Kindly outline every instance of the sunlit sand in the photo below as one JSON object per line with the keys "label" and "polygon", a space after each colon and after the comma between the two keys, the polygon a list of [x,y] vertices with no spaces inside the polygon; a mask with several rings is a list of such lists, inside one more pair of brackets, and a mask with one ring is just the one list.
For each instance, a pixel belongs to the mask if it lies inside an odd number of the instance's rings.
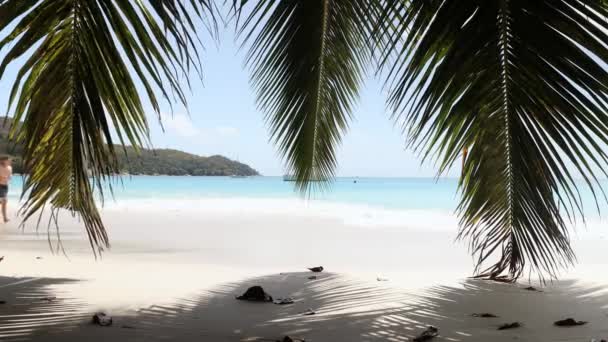
{"label": "sunlit sand", "polygon": [[[266,210],[241,209],[237,200],[225,200],[222,211],[212,207],[168,208],[168,214],[149,206],[109,206],[103,213],[113,240],[113,249],[95,261],[77,222],[62,216],[62,239],[67,255],[51,255],[45,229],[36,234],[30,225],[22,232],[12,223],[4,227],[1,234],[4,259],[0,264],[4,277],[0,279],[0,299],[8,302],[0,306],[0,340],[34,339],[48,341],[110,340],[275,341],[286,335],[312,341],[408,341],[431,325],[440,329],[437,341],[589,341],[608,337],[608,275],[604,270],[608,257],[601,247],[604,237],[601,226],[580,229],[574,238],[580,264],[546,287],[532,281],[542,292],[527,291],[528,280],[512,285],[469,280],[472,270],[472,261],[463,243],[455,242],[456,226],[453,218],[438,214],[416,228],[421,213],[404,211],[399,213],[403,226],[389,220],[353,220],[335,207],[293,202],[291,211],[279,212],[266,202]],[[260,285],[275,298],[290,296],[296,301],[291,306],[236,301],[235,297],[254,285]],[[91,316],[98,310],[112,315],[114,324],[108,328],[90,325]],[[562,328],[553,326],[554,321],[569,317],[589,322],[582,327]],[[313,281],[305,267],[323,265],[326,269]],[[518,329],[498,331],[498,325],[517,321],[524,325]],[[471,315],[483,312],[495,314],[499,318],[478,318]],[[359,212],[361,218],[371,215],[386,218],[387,214]],[[366,207],[354,206],[348,210],[364,211]],[[309,316],[302,314],[310,308],[317,314]],[[56,243],[53,230],[50,242]]]}

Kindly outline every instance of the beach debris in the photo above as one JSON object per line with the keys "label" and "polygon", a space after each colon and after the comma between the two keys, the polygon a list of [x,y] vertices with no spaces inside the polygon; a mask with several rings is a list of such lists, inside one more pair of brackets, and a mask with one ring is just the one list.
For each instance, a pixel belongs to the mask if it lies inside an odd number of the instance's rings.
{"label": "beach debris", "polygon": [[260,286],[253,286],[248,289],[247,290],[243,295],[236,297],[236,299],[241,300],[253,301],[264,302],[272,302],[273,300],[272,296],[271,296],[265,292],[263,288]]}
{"label": "beach debris", "polygon": [[542,291],[532,286],[530,286],[525,288],[524,289],[524,290],[538,292],[542,292]]}
{"label": "beach debris", "polygon": [[92,319],[92,323],[101,326],[108,326],[112,325],[113,321],[111,316],[107,315],[103,312],[98,312],[93,315]]}
{"label": "beach debris", "polygon": [[571,318],[566,318],[568,319],[559,320],[555,322],[554,323],[555,326],[565,327],[578,326],[584,325],[588,323],[589,322],[583,321],[576,321],[575,319]]}
{"label": "beach debris", "polygon": [[276,342],[307,342],[303,339],[295,338],[293,338],[289,336],[285,336],[284,338],[280,340],[276,340]]}
{"label": "beach debris", "polygon": [[498,327],[498,330],[505,330],[517,328],[521,327],[523,325],[519,322],[514,322],[510,323],[507,323],[503,324]]}
{"label": "beach debris", "polygon": [[274,304],[281,305],[286,305],[293,304],[294,302],[294,300],[292,298],[288,297],[284,298],[279,298],[273,301]]}
{"label": "beach debris", "polygon": [[388,280],[387,278],[377,277],[377,281],[382,282],[388,281]]}
{"label": "beach debris", "polygon": [[39,299],[42,301],[52,302],[57,300],[57,297],[53,296],[49,296],[45,297]]}
{"label": "beach debris", "polygon": [[491,313],[474,313],[470,316],[474,317],[485,318],[496,318],[499,317]]}
{"label": "beach debris", "polygon": [[4,260],[4,256],[3,256],[1,257],[0,258],[0,262]]}
{"label": "beach debris", "polygon": [[308,268],[310,271],[318,273],[323,271],[324,270],[323,266],[317,266],[319,267],[314,267]]}
{"label": "beach debris", "polygon": [[129,325],[122,325],[121,328],[126,329],[137,329],[133,326]]}
{"label": "beach debris", "polygon": [[308,279],[311,280],[316,280],[317,278],[317,276],[316,276],[312,275],[314,276],[309,276]]}
{"label": "beach debris", "polygon": [[306,316],[314,315],[317,313],[311,308],[308,309],[302,313],[302,314]]}
{"label": "beach debris", "polygon": [[39,260],[44,259],[42,257],[38,256],[37,255],[36,259]]}
{"label": "beach debris", "polygon": [[414,342],[421,342],[428,341],[438,336],[439,332],[438,328],[437,328],[433,326],[429,326],[426,330],[413,339]]}
{"label": "beach debris", "polygon": [[1,305],[8,303],[4,300],[0,300],[0,305]]}

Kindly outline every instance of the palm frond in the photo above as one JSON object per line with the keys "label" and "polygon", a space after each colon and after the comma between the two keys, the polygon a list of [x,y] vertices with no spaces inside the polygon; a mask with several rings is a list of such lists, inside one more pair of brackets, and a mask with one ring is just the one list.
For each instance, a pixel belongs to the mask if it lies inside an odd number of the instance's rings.
{"label": "palm frond", "polygon": [[601,0],[559,0],[539,1],[517,0],[483,1],[471,0],[423,1],[387,1],[387,9],[400,23],[393,29],[384,33],[393,40],[384,57],[390,89],[389,103],[408,128],[412,146],[424,152],[425,157],[437,156],[441,173],[452,167],[462,151],[468,150],[460,181],[462,197],[458,210],[461,218],[460,237],[468,239],[480,266],[491,257],[498,257],[498,261],[486,270],[478,269],[482,276],[495,278],[505,275],[515,280],[527,268],[537,272],[541,278],[554,275],[575,260],[568,236],[567,222],[583,214],[577,177],[581,177],[598,197],[604,194],[597,177],[606,175],[607,157],[604,148],[608,142],[608,72],[606,65],[608,58],[608,6]]}
{"label": "palm frond", "polygon": [[[0,49],[8,48],[0,64],[0,78],[10,64],[18,64],[20,68],[9,99],[9,109],[14,112],[14,121],[23,123],[12,128],[11,136],[24,145],[24,164],[28,172],[24,187],[25,202],[21,210],[26,220],[49,204],[54,208],[66,208],[83,219],[92,247],[98,252],[110,244],[95,202],[95,193],[103,194],[103,184],[108,177],[118,172],[113,136],[136,147],[148,142],[148,129],[142,98],[146,97],[155,111],[161,114],[156,90],[167,100],[186,102],[180,79],[187,78],[191,66],[200,72],[199,55],[200,44],[196,39],[197,28],[192,22],[196,15],[213,23],[211,2],[204,0],[192,0],[188,3],[176,0],[137,1],[123,0],[6,0],[0,6]],[[136,84],[143,86],[145,95],[138,90]]]}
{"label": "palm frond", "polygon": [[328,180],[332,179],[336,168],[336,149],[340,142],[343,132],[347,129],[354,103],[356,102],[363,75],[370,58],[370,46],[367,41],[371,32],[369,22],[374,1],[358,0],[267,0],[256,2],[248,16],[244,20],[240,33],[251,45],[246,60],[252,70],[252,82],[258,94],[257,99],[259,107],[265,111],[273,139],[286,160],[287,167],[294,175],[297,187],[303,191],[311,190],[311,186],[322,186]]}

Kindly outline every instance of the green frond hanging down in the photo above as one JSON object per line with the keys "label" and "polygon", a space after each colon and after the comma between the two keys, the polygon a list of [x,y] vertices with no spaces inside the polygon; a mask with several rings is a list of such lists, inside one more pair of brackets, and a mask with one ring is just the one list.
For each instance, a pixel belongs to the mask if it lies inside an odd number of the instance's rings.
{"label": "green frond hanging down", "polygon": [[[141,97],[147,98],[155,111],[160,112],[156,91],[169,101],[186,101],[179,78],[187,78],[191,66],[200,72],[199,45],[193,20],[197,16],[213,25],[212,4],[206,0],[159,0],[151,1],[111,0],[5,0],[0,5],[0,24],[1,78],[9,64],[17,64],[20,68],[10,96],[9,108],[14,114],[15,122],[22,121],[22,126],[14,125],[11,131],[12,137],[24,145],[23,158],[28,174],[24,184],[24,202],[22,212],[26,220],[49,205],[54,209],[65,208],[82,218],[92,247],[97,252],[110,244],[95,202],[96,193],[103,195],[102,187],[107,178],[118,172],[113,137],[137,147],[147,143],[148,128]],[[136,88],[140,84],[145,94]]]}
{"label": "green frond hanging down", "polygon": [[348,126],[353,105],[357,99],[364,69],[370,59],[370,46],[368,40],[371,33],[370,22],[374,1],[360,0],[261,0],[252,5],[251,13],[244,21],[240,33],[251,46],[246,60],[252,71],[252,82],[258,94],[257,99],[259,107],[266,112],[272,137],[285,157],[287,166],[296,179],[296,185],[303,193],[315,186],[322,186],[333,177],[336,166],[336,150],[341,140],[341,136]]}
{"label": "green frond hanging down", "polygon": [[[413,146],[423,149],[426,156],[437,156],[441,172],[451,167],[464,149],[468,150],[460,183],[462,199],[458,208],[461,219],[460,237],[468,239],[480,266],[496,256],[498,260],[491,268],[477,270],[483,277],[517,279],[526,268],[537,272],[541,278],[555,276],[560,269],[572,263],[575,257],[570,245],[566,223],[583,212],[576,178],[581,177],[598,197],[604,194],[596,177],[605,176],[607,157],[604,148],[608,142],[608,74],[606,66],[608,59],[608,6],[602,0],[552,0],[540,1],[518,0],[482,1],[475,0],[413,1],[398,11],[399,24],[394,31],[384,33],[401,41],[393,40],[392,48],[387,51],[398,62],[389,66],[390,105],[404,119]],[[389,9],[403,5],[402,1],[387,1]]]}

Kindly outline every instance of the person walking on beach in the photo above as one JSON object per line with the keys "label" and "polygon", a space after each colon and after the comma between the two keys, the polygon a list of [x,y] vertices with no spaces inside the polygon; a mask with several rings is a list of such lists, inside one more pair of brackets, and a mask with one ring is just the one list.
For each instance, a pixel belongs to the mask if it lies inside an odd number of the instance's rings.
{"label": "person walking on beach", "polygon": [[7,203],[8,187],[10,180],[12,176],[12,162],[9,156],[2,156],[0,159],[0,203],[2,211],[3,219],[5,223],[9,221],[7,213]]}

